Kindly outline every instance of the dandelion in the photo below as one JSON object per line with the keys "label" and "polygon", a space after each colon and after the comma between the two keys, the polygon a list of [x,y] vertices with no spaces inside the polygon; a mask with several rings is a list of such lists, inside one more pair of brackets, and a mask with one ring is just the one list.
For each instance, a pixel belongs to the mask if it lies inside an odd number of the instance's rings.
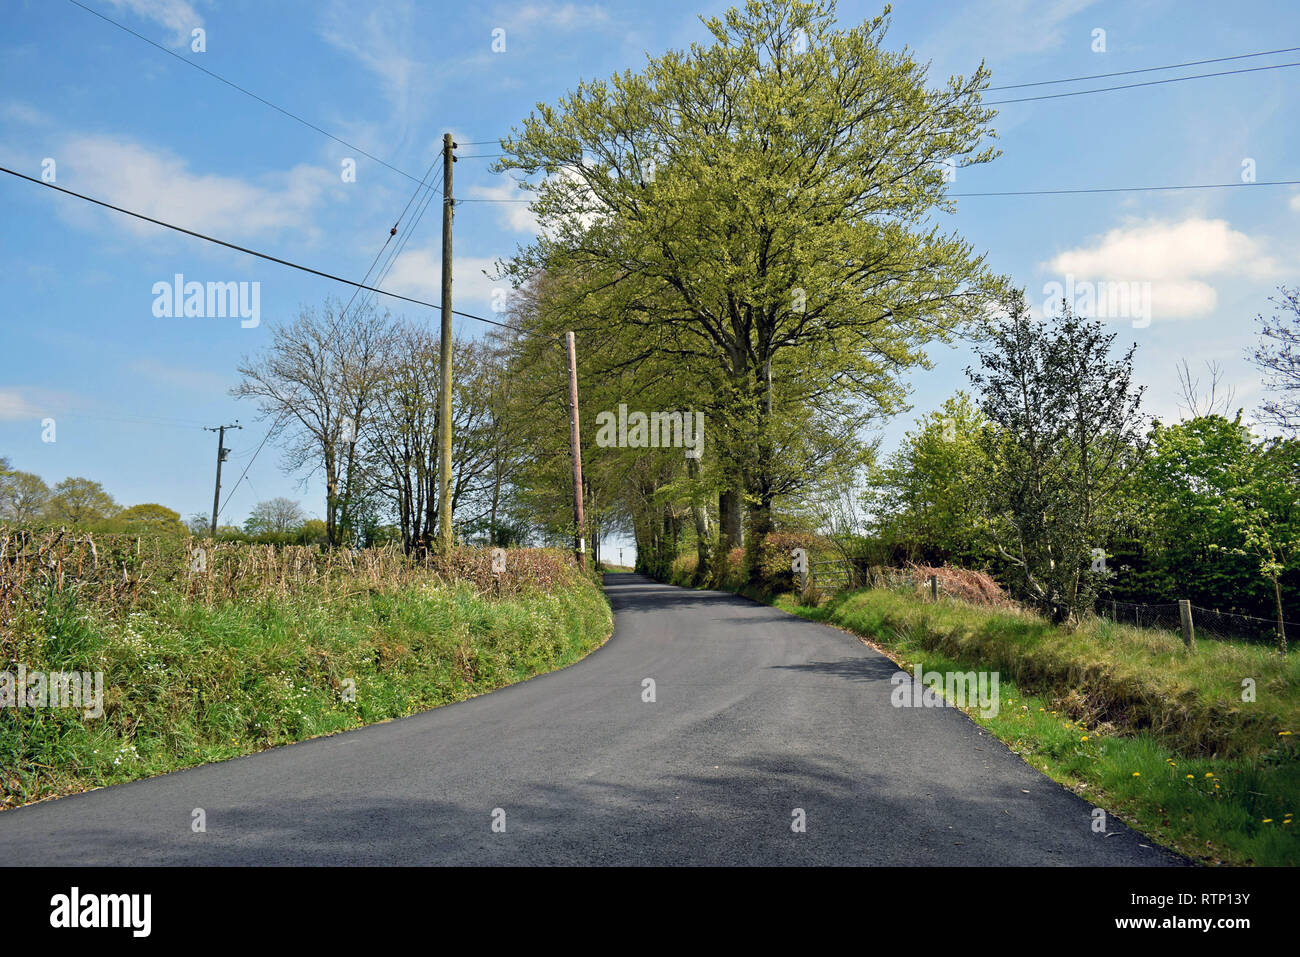
{"label": "dandelion", "polygon": [[1081,737],[1081,741],[1086,742],[1088,739],[1088,737],[1089,736],[1085,735]]}
{"label": "dandelion", "polygon": [[1272,818],[1264,818],[1261,823],[1265,823],[1265,824],[1274,822]]}
{"label": "dandelion", "polygon": [[1141,773],[1137,771],[1136,771],[1132,773],[1133,778],[1134,777],[1140,777]]}

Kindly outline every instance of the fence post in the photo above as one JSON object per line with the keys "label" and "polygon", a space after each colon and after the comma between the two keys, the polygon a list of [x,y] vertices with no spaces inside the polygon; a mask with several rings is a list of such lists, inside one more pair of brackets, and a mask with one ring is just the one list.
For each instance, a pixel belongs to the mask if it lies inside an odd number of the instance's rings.
{"label": "fence post", "polygon": [[1178,600],[1182,636],[1184,644],[1189,651],[1195,651],[1195,643],[1194,628],[1190,600]]}
{"label": "fence post", "polygon": [[937,576],[932,574],[929,578],[930,589],[932,600],[937,601]]}
{"label": "fence post", "polygon": [[1113,622],[1117,622],[1117,603],[1115,600],[1111,600],[1110,604],[1111,608],[1111,619]]}

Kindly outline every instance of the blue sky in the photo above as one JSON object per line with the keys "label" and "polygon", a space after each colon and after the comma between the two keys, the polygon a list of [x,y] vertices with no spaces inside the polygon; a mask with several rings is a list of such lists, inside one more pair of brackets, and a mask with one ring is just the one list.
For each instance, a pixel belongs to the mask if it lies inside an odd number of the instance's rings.
{"label": "blue sky", "polygon": [[[272,324],[347,288],[108,212],[10,177],[0,177],[0,455],[53,483],[71,474],[96,478],[123,505],[158,501],[186,515],[211,509],[214,437],[200,428],[239,419],[246,427],[228,439],[227,492],[265,434],[252,406],[229,397],[239,359],[264,347]],[[37,177],[50,157],[61,186],[336,274],[361,278],[411,193],[411,182],[62,0],[10,1],[0,42],[0,164]],[[698,18],[731,5],[700,0],[602,3],[210,2],[203,0],[85,0],[87,5],[401,169],[418,175],[428,167],[448,129],[462,142],[491,141],[580,81],[642,65],[645,56],[707,38]],[[1300,187],[1256,187],[1207,191],[963,199],[951,223],[1041,304],[1050,281],[1149,283],[1151,322],[1116,321],[1122,341],[1138,341],[1138,378],[1149,386],[1149,412],[1176,417],[1178,360],[1219,360],[1247,411],[1261,399],[1258,377],[1243,357],[1275,285],[1300,279]],[[1238,182],[1249,158],[1259,180],[1300,179],[1300,67],[1004,106],[995,122],[1003,155],[988,166],[958,172],[953,192]],[[941,78],[988,62],[997,86],[1300,46],[1300,9],[1292,2],[1258,3],[988,0],[966,3],[896,3],[888,45],[907,46]],[[518,204],[473,203],[457,209],[456,307],[490,317],[493,282],[481,273],[532,236],[527,210]],[[177,274],[203,282],[261,282],[261,325],[245,329],[237,318],[155,318],[153,285]],[[221,522],[241,522],[256,501],[286,494],[319,515],[320,485],[280,471],[277,449],[267,447],[234,490]],[[407,295],[437,301],[439,235],[436,203],[421,222],[384,286]],[[887,449],[914,419],[963,385],[968,352],[942,347],[933,350],[934,370],[912,375],[914,411],[886,427]],[[1299,60],[1295,53],[1108,81],[990,93],[990,100]],[[488,159],[466,159],[456,167],[458,196],[487,199],[513,196],[509,181],[488,171]],[[879,13],[877,3],[840,2],[842,24]],[[436,312],[394,304],[393,310],[436,323]],[[56,420],[56,442],[42,442],[41,420]],[[478,335],[478,323],[458,318],[457,335]],[[205,30],[206,51],[190,50],[195,27]],[[355,158],[356,182],[343,182],[342,163]],[[493,29],[505,30],[505,52],[492,52]],[[1105,30],[1105,52],[1093,51],[1097,29]],[[465,146],[463,154],[492,152],[492,146]]]}

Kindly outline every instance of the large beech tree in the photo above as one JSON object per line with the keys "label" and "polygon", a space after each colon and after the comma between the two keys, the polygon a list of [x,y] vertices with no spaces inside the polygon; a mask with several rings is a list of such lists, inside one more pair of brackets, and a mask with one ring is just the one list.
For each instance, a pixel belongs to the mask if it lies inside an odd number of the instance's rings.
{"label": "large beech tree", "polygon": [[846,408],[853,417],[897,411],[903,399],[899,373],[924,361],[923,345],[979,313],[999,285],[969,244],[934,221],[952,202],[945,198],[945,169],[990,161],[990,112],[979,103],[987,71],[932,85],[925,65],[884,46],[888,13],[849,29],[837,29],[833,2],[755,1],[704,22],[714,41],[649,59],[644,69],[582,84],[553,105],[541,104],[504,143],[498,170],[521,172],[541,226],[540,238],[507,265],[518,284],[544,272],[565,277],[563,303],[552,312],[569,329],[627,333],[626,360],[671,357],[715,397],[714,446],[727,470],[721,502],[725,546],[735,545],[741,501],[749,502],[753,543],[771,528],[772,502],[783,484],[781,451],[802,408]]}

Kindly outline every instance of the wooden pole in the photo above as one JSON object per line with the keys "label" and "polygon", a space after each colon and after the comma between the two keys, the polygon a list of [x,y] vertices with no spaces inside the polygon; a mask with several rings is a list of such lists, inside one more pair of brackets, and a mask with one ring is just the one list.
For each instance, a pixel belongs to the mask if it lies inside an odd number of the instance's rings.
{"label": "wooden pole", "polygon": [[1194,628],[1190,600],[1179,600],[1178,604],[1179,608],[1182,637],[1185,647],[1190,651],[1195,651],[1195,643]]}
{"label": "wooden pole", "polygon": [[583,495],[583,485],[580,440],[575,335],[570,331],[565,334],[569,368],[569,387],[571,411],[571,437],[574,491],[575,544],[575,556],[580,567],[585,568],[585,529]]}
{"label": "wooden pole", "polygon": [[224,447],[224,434],[225,430],[242,429],[237,420],[235,424],[223,425],[216,427],[208,427],[203,430],[218,432],[218,445],[216,467],[216,476],[213,507],[210,528],[210,534],[215,540],[219,510],[222,465],[229,450]]}
{"label": "wooden pole", "polygon": [[937,601],[938,594],[937,585],[937,576],[932,574],[929,578],[930,589],[932,600]]}
{"label": "wooden pole", "polygon": [[451,419],[452,413],[452,273],[453,251],[452,231],[454,206],[453,191],[454,144],[451,133],[445,133],[443,144],[443,189],[444,193],[442,227],[441,296],[439,431],[439,549],[444,556],[450,555],[452,547],[451,473],[452,445]]}

